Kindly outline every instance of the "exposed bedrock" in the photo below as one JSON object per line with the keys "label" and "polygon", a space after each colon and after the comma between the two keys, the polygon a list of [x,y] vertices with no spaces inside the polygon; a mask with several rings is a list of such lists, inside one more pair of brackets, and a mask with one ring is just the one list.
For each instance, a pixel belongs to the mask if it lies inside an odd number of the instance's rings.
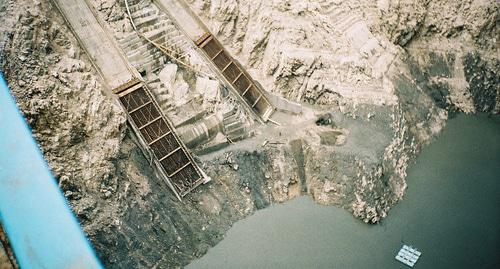
{"label": "exposed bedrock", "polygon": [[[0,68],[8,83],[64,193],[105,265],[110,268],[172,268],[179,267],[202,255],[220,240],[233,223],[273,203],[284,202],[299,195],[311,195],[317,202],[344,208],[365,222],[375,223],[390,214],[389,209],[403,197],[406,187],[406,169],[421,148],[435,138],[453,113],[500,112],[498,51],[494,38],[498,36],[498,14],[494,1],[315,1],[284,0],[278,1],[223,1],[193,0],[187,1],[229,50],[268,91],[303,105],[304,113],[300,116],[281,115],[282,126],[256,126],[255,136],[235,143],[226,148],[202,155],[197,160],[213,181],[198,188],[180,203],[164,183],[154,174],[147,159],[138,148],[133,134],[127,126],[123,111],[106,92],[97,72],[55,8],[47,1],[0,1]],[[122,5],[114,0],[89,0],[101,18],[115,34],[130,31]],[[174,86],[186,92],[197,80],[179,72],[171,63]],[[211,131],[203,135],[185,125],[186,137],[197,143],[212,136]],[[221,129],[215,121],[206,123],[205,129]],[[218,86],[207,87],[206,95],[214,96]],[[448,14],[441,16],[441,10],[449,10]]]}

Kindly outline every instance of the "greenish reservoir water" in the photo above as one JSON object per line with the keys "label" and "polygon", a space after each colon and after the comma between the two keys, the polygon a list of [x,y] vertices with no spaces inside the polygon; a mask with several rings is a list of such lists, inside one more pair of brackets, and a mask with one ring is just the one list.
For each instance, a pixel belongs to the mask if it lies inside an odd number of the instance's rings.
{"label": "greenish reservoir water", "polygon": [[448,122],[446,127],[437,139],[423,150],[408,172],[408,189],[404,199],[389,212],[389,216],[377,225],[364,224],[342,209],[318,205],[308,197],[301,197],[281,205],[275,205],[260,211],[250,217],[235,224],[228,232],[226,238],[200,259],[190,264],[187,268],[376,268],[410,268],[393,259],[403,242],[414,246],[424,252],[414,268],[500,268],[500,117],[489,118],[484,115],[460,115]]}

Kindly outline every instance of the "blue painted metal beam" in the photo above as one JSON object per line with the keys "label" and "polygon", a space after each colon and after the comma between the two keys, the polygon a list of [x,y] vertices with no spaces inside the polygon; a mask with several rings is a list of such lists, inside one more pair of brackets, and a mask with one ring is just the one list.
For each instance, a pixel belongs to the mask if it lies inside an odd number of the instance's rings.
{"label": "blue painted metal beam", "polygon": [[72,213],[62,193],[58,187],[36,143],[33,139],[29,128],[17,107],[2,76],[0,74],[0,221],[7,235],[18,262],[21,268],[44,268],[48,269],[71,268],[102,268],[102,267],[75,217]]}

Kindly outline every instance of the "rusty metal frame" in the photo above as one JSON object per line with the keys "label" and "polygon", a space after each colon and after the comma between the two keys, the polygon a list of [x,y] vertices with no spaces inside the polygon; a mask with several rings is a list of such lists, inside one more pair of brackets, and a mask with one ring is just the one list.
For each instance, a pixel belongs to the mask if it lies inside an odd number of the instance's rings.
{"label": "rusty metal frame", "polygon": [[142,82],[141,81],[141,80],[137,78],[134,77],[134,78],[124,84],[123,84],[118,87],[114,89],[112,89],[112,92],[115,94],[119,94],[125,90],[130,89],[134,86]]}
{"label": "rusty metal frame", "polygon": [[207,181],[206,175],[202,172],[185,146],[176,133],[172,123],[164,116],[154,98],[145,84],[141,83],[132,85],[129,89],[123,89],[117,94],[121,104],[126,112],[129,121],[137,135],[140,136],[143,145],[154,159],[156,166],[160,171],[160,174],[164,176],[167,183],[179,200],[198,186]]}
{"label": "rusty metal frame", "polygon": [[[268,120],[271,115],[275,110],[274,106],[270,102],[261,88],[251,77],[239,63],[233,58],[229,54],[218,40],[214,36],[207,32],[200,39],[195,42],[198,47],[206,54],[207,58],[211,60],[214,65],[222,75],[236,91],[245,102],[264,122]],[[218,57],[224,57],[229,61],[223,66],[221,66],[215,62]],[[243,88],[236,83],[242,78],[247,81],[249,85]],[[215,53],[210,53],[207,46],[209,43],[212,50],[214,48]],[[230,74],[236,74],[234,77]],[[251,97],[255,95],[255,99]],[[256,105],[261,104],[260,107]]]}
{"label": "rusty metal frame", "polygon": [[209,33],[207,32],[205,33],[195,42],[198,47],[201,47],[202,43],[204,43],[206,40],[208,43],[207,39],[211,38],[212,35]]}

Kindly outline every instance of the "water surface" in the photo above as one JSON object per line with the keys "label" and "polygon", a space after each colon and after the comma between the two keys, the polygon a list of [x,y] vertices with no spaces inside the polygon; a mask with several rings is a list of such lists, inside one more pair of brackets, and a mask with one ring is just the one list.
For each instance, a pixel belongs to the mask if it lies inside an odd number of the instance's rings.
{"label": "water surface", "polygon": [[434,143],[424,149],[408,172],[408,189],[404,199],[389,212],[389,216],[378,225],[367,225],[356,219],[343,209],[318,205],[308,197],[301,197],[281,205],[276,205],[258,212],[252,216],[235,224],[228,232],[226,238],[199,260],[193,262],[187,268],[387,268],[410,268],[394,260],[394,256],[403,242],[418,247],[424,253],[414,268],[500,268],[500,117],[489,118],[484,115],[467,116],[460,115],[448,122],[447,126]]}

